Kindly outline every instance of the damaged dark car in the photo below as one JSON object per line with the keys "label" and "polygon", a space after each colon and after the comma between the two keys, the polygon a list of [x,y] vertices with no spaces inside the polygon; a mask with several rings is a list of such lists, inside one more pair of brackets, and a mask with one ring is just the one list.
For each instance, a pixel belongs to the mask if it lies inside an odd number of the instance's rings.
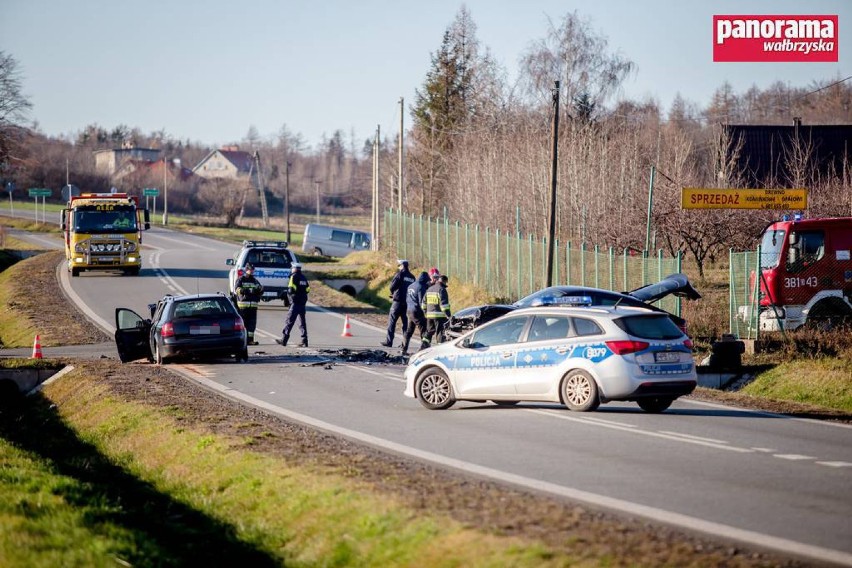
{"label": "damaged dark car", "polygon": [[452,315],[447,325],[447,334],[451,337],[457,337],[481,325],[519,308],[532,307],[543,304],[545,300],[550,302],[561,299],[568,299],[572,297],[587,297],[591,299],[591,305],[605,306],[620,305],[643,307],[667,314],[682,331],[686,333],[686,320],[652,304],[670,295],[691,300],[701,299],[701,295],[691,286],[686,274],[671,274],[657,283],[647,285],[628,292],[620,292],[584,286],[553,286],[535,292],[511,304],[490,304],[465,308]]}

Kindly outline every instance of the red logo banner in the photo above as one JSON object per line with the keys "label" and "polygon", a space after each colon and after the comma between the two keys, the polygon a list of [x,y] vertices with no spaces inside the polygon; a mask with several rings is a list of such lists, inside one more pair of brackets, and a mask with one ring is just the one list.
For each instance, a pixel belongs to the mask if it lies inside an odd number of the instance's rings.
{"label": "red logo banner", "polygon": [[837,15],[714,15],[713,20],[713,62],[838,62],[838,39],[839,35]]}

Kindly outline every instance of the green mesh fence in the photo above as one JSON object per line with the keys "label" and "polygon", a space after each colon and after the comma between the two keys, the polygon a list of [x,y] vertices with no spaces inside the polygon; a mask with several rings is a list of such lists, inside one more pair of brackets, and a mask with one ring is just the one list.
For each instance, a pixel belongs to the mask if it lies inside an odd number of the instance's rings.
{"label": "green mesh fence", "polygon": [[[494,297],[507,301],[514,301],[546,286],[547,266],[547,240],[530,235],[526,236],[458,222],[445,218],[436,219],[389,210],[385,212],[382,247],[410,260],[414,267],[428,268],[434,266],[451,277],[481,287]],[[664,258],[662,252],[647,256],[640,252],[618,251],[608,248],[556,241],[552,284],[586,286],[619,291],[629,291],[657,281],[681,270],[681,258]],[[657,303],[659,307],[677,315],[681,313],[680,299],[670,295]]]}
{"label": "green mesh fence", "polygon": [[758,339],[759,331],[759,286],[755,275],[759,274],[759,267],[760,249],[757,251],[729,252],[729,323],[730,333],[741,339]]}

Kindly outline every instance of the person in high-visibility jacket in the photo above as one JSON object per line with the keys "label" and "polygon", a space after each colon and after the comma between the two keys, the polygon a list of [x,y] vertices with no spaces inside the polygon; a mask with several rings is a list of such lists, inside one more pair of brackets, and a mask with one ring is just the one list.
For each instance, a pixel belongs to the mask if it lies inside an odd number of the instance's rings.
{"label": "person in high-visibility jacket", "polygon": [[427,332],[423,339],[423,347],[431,345],[433,336],[438,336],[434,338],[436,343],[443,341],[443,332],[444,324],[451,315],[450,306],[447,290],[447,278],[439,276],[427,290],[421,305],[427,321]]}
{"label": "person in high-visibility jacket", "polygon": [[294,327],[297,317],[299,321],[301,334],[301,340],[300,347],[308,347],[308,337],[306,321],[306,305],[310,288],[309,282],[301,271],[302,265],[299,263],[293,263],[292,267],[292,271],[287,291],[290,297],[290,306],[285,323],[281,339],[276,339],[276,342],[281,345],[286,346],[292,329]]}
{"label": "person in high-visibility jacket", "polygon": [[244,273],[236,280],[235,285],[236,305],[245,325],[247,333],[247,341],[248,345],[258,345],[258,343],[254,338],[254,334],[257,321],[257,313],[258,307],[263,291],[263,285],[254,277],[254,267],[250,264],[246,264],[244,268]]}

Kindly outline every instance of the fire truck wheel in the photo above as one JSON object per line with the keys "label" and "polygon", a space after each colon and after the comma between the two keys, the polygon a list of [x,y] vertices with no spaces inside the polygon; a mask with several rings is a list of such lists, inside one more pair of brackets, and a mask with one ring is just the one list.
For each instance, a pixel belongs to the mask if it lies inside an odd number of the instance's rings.
{"label": "fire truck wheel", "polygon": [[806,321],[806,326],[812,329],[820,331],[830,331],[848,325],[852,322],[852,313],[843,300],[836,298],[828,298],[819,302],[811,309]]}

